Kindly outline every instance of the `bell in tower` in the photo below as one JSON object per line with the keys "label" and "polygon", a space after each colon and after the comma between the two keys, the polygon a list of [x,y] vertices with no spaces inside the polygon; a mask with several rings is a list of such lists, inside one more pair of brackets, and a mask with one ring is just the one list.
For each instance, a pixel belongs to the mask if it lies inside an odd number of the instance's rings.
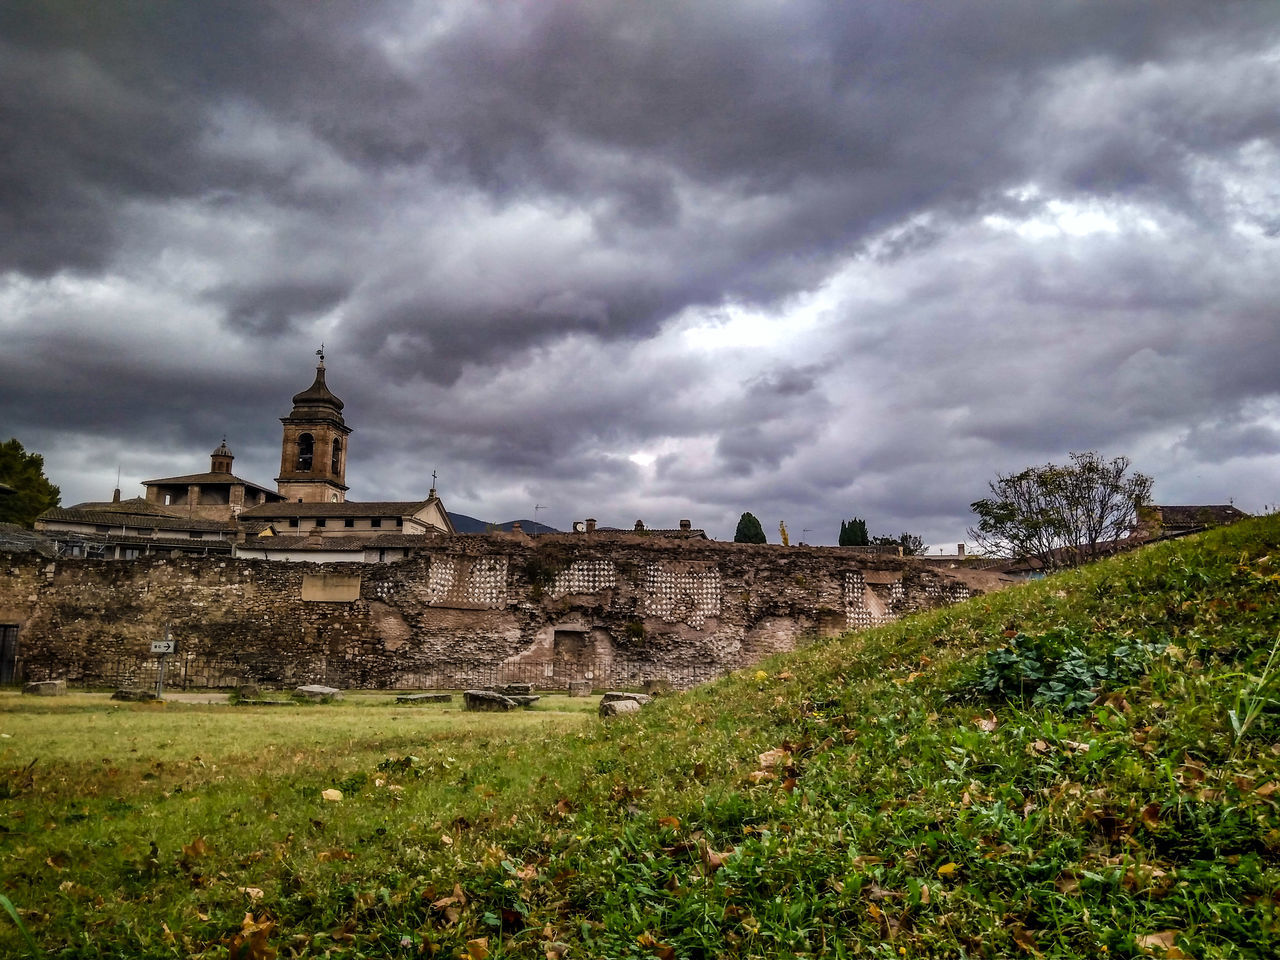
{"label": "bell in tower", "polygon": [[325,502],[344,502],[348,488],[344,483],[347,450],[346,440],[352,430],[346,426],[342,415],[343,403],[326,386],[323,348],[316,352],[320,359],[313,384],[293,398],[293,408],[289,416],[282,418],[283,430],[281,470],[277,480],[278,490],[287,500],[306,503]]}

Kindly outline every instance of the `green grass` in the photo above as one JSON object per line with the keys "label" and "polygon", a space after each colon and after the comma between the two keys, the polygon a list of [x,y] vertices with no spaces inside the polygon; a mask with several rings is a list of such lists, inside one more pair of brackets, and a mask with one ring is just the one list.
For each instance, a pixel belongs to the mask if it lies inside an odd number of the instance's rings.
{"label": "green grass", "polygon": [[[1280,955],[1280,712],[1266,667],[1280,631],[1280,519],[1265,518],[1112,560],[859,635],[819,643],[605,726],[585,711],[595,703],[558,698],[516,715],[472,715],[434,707],[396,707],[380,696],[298,709],[107,704],[84,696],[49,702],[0,695],[0,844],[0,892],[15,904],[30,934],[50,956],[462,956],[521,957],[865,957],[1134,956],[1259,957]],[[0,954],[19,956],[30,949],[17,927],[0,914]]]}

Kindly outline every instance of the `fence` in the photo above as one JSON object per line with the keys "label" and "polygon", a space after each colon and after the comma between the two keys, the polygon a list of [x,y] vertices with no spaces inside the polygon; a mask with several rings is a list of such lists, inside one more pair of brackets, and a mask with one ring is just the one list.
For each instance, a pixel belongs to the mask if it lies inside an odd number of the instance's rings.
{"label": "fence", "polygon": [[[392,665],[374,677],[357,677],[321,658],[289,658],[262,656],[198,657],[172,656],[164,666],[164,686],[174,689],[229,689],[248,682],[285,687],[313,683],[323,683],[344,688],[450,690],[491,687],[508,683],[527,683],[540,690],[567,690],[571,681],[589,681],[595,689],[635,688],[656,680],[683,690],[725,674],[729,668],[712,665],[665,665],[619,658],[595,660],[549,660],[500,662],[441,661]],[[24,680],[66,679],[72,686],[154,688],[160,675],[160,657],[117,657],[91,662],[26,663],[21,666]]]}

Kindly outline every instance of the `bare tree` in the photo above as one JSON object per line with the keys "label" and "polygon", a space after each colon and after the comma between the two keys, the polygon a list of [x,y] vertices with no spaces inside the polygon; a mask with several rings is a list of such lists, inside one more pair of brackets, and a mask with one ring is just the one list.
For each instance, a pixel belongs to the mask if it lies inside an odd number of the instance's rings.
{"label": "bare tree", "polygon": [[1027,556],[1037,557],[1047,570],[1088,562],[1107,552],[1106,545],[1129,535],[1136,523],[1138,508],[1148,503],[1153,479],[1140,473],[1129,473],[1130,461],[1124,456],[1107,461],[1095,452],[1071,453],[1069,465],[1049,464],[998,477],[988,485],[993,496],[970,504],[980,521],[968,534],[988,553],[1012,557]]}

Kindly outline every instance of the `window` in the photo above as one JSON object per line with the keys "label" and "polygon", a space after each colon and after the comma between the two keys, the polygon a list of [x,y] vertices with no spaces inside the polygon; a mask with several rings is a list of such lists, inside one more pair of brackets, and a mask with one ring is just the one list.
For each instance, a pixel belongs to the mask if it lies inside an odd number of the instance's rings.
{"label": "window", "polygon": [[349,528],[354,528],[354,519],[350,518],[344,518],[344,527]]}
{"label": "window", "polygon": [[172,505],[173,497],[172,493],[163,493],[163,505]]}
{"label": "window", "polygon": [[396,525],[398,528],[403,527],[403,518],[397,518],[396,521]]}
{"label": "window", "polygon": [[326,518],[317,518],[314,522],[315,527],[326,527]]}
{"label": "window", "polygon": [[289,527],[293,528],[297,528],[299,526],[299,522],[298,518],[294,517],[295,518],[289,518],[288,523]]}
{"label": "window", "polygon": [[374,528],[381,528],[381,518],[372,518],[370,521],[370,526]]}
{"label": "window", "polygon": [[310,472],[312,468],[314,448],[314,437],[309,433],[302,433],[298,439],[298,454],[296,468],[299,472]]}
{"label": "window", "polygon": [[331,469],[331,473],[335,476],[339,474],[340,470],[341,439],[335,438],[332,442]]}
{"label": "window", "polygon": [[140,554],[140,550],[135,547],[125,547],[122,551],[122,558],[126,560],[132,560],[137,559]]}
{"label": "window", "polygon": [[189,531],[188,535],[190,539],[203,539],[203,534],[198,531]]}

